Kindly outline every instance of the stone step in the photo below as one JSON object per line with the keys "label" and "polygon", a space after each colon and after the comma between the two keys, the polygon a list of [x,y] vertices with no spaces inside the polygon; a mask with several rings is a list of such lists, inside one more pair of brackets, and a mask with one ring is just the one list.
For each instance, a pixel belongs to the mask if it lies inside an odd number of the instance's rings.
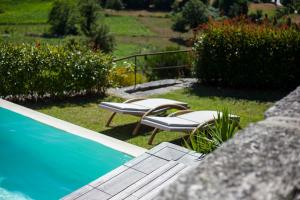
{"label": "stone step", "polygon": [[154,189],[162,184],[186,167],[184,164],[173,161],[170,161],[165,164],[148,175],[141,179],[113,197],[109,200],[113,200],[134,199],[139,199],[147,193],[149,193]]}

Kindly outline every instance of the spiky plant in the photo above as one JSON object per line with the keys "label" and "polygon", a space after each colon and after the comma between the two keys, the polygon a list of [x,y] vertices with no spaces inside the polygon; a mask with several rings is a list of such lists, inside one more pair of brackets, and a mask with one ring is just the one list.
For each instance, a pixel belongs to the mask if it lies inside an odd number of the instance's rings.
{"label": "spiky plant", "polygon": [[228,110],[229,109],[223,109],[222,112],[218,111],[217,117],[214,124],[212,126],[208,126],[206,130],[200,130],[190,135],[188,140],[184,140],[185,142],[185,146],[188,148],[201,153],[207,154],[211,152],[217,148],[223,143],[234,136],[238,127],[239,127],[239,120],[237,119],[232,118]]}

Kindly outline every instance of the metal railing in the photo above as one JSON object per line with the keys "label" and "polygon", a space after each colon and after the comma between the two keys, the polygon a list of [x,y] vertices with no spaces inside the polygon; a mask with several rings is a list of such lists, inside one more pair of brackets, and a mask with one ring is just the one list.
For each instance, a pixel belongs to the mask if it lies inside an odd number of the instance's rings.
{"label": "metal railing", "polygon": [[[120,58],[114,59],[113,62],[115,63],[121,61],[132,59],[134,59],[134,88],[136,88],[137,82],[137,71],[138,73],[137,64],[137,59],[140,57],[144,57],[162,55],[168,54],[172,54],[187,53],[192,52],[192,49],[187,49],[185,50],[168,51],[158,52],[148,53],[136,54]],[[184,65],[168,66],[159,67],[151,68],[153,70],[172,69],[179,68],[184,68],[188,66],[189,66],[188,63]]]}

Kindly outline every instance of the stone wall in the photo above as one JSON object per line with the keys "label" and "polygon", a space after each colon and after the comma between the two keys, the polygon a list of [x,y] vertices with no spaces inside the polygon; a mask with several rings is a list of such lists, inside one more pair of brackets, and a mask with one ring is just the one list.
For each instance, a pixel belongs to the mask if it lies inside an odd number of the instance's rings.
{"label": "stone wall", "polygon": [[300,200],[300,86],[297,89],[278,102],[265,113],[266,120],[251,125],[238,133],[236,136],[214,152],[210,154],[196,167],[181,176],[172,184],[168,187],[164,189],[156,199],[163,200],[227,200],[231,199],[280,200]]}

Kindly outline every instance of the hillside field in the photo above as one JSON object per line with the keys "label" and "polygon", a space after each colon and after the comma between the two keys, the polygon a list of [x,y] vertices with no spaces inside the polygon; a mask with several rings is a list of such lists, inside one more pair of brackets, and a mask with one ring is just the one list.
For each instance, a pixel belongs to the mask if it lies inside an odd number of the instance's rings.
{"label": "hillside field", "polygon": [[[134,53],[138,53],[145,49],[152,49],[163,48],[167,46],[176,46],[180,45],[172,41],[182,41],[189,38],[190,34],[184,34],[176,33],[170,29],[172,22],[167,13],[161,12],[137,11],[125,11],[99,10],[99,21],[109,25],[111,32],[115,35],[117,43],[116,50],[112,53],[116,57],[120,57],[130,55]],[[69,40],[69,38],[79,38],[84,36],[69,36],[62,38],[51,38],[43,37],[43,33],[47,33],[50,27],[47,23],[48,14],[51,8],[53,0],[0,0],[0,29],[0,40],[16,43],[34,43],[38,42],[42,44],[62,44]]]}

